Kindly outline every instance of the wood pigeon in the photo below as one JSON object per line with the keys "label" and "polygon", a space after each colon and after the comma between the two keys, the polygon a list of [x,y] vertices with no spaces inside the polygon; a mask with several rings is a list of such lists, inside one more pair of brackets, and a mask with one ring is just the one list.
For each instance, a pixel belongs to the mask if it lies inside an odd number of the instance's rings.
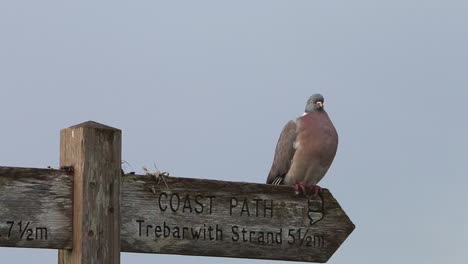
{"label": "wood pigeon", "polygon": [[314,94],[308,99],[304,114],[296,119],[289,121],[283,129],[279,138],[276,148],[273,163],[267,179],[267,184],[284,185],[294,185],[297,194],[301,191],[306,195],[308,190],[312,191],[315,198],[321,189],[317,184],[324,176],[332,163],[336,153],[338,144],[338,135],[336,130],[327,113],[324,109],[324,97],[320,94]]}

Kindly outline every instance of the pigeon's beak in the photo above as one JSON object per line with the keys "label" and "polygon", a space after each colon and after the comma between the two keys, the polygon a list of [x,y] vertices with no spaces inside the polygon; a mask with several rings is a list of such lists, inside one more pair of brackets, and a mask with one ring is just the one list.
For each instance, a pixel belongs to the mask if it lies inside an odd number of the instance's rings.
{"label": "pigeon's beak", "polygon": [[319,101],[320,102],[316,102],[317,109],[318,108],[320,108],[318,109],[323,108],[323,103]]}

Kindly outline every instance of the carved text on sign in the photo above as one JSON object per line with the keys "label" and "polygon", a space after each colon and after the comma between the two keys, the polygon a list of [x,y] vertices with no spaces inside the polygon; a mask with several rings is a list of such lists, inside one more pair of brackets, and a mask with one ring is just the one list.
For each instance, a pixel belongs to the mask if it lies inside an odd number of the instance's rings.
{"label": "carved text on sign", "polygon": [[[148,215],[133,220],[137,231],[137,237],[144,239],[150,239],[156,242],[166,239],[201,241],[220,241],[234,243],[252,243],[258,245],[278,245],[322,248],[325,243],[325,237],[306,227],[281,226],[274,228],[259,228],[243,225],[242,219],[249,218],[281,218],[281,212],[285,206],[282,202],[254,197],[235,196],[227,197],[218,197],[214,195],[165,191],[153,192],[157,214],[153,216]],[[323,218],[323,199],[319,196],[314,199],[308,199],[297,217],[303,217],[305,225],[311,227]],[[170,217],[183,216],[191,217],[201,217],[197,224],[191,224],[186,221],[179,223],[172,222]],[[233,223],[229,224],[210,219],[211,215],[217,216],[222,215],[231,219]]]}
{"label": "carved text on sign", "polygon": [[138,226],[138,232],[137,236],[143,238],[148,238],[157,241],[161,239],[177,239],[222,241],[226,240],[234,242],[246,242],[260,244],[276,244],[280,245],[286,243],[291,246],[302,246],[319,248],[324,246],[325,241],[324,236],[311,234],[311,230],[301,228],[295,229],[293,228],[287,229],[280,228],[276,231],[254,231],[247,228],[234,225],[230,229],[228,233],[224,227],[218,224],[213,225],[205,224],[199,227],[179,226],[171,225],[164,221],[162,224],[149,224],[144,220],[140,219],[135,221]]}
{"label": "carved text on sign", "polygon": [[0,224],[0,237],[6,237],[7,239],[22,240],[32,241],[35,240],[48,240],[48,230],[46,227],[40,226],[35,225],[29,221],[8,221]]}

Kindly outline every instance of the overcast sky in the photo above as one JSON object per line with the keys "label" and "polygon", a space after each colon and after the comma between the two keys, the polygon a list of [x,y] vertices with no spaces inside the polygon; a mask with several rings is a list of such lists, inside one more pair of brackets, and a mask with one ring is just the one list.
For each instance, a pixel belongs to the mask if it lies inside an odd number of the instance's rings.
{"label": "overcast sky", "polygon": [[[287,121],[302,114],[307,97],[319,91],[325,96],[327,110],[339,133],[340,141],[336,160],[320,185],[330,189],[357,227],[329,262],[334,264],[393,263],[464,264],[468,262],[468,129],[467,114],[468,90],[468,2],[451,0],[395,0],[391,1],[339,0],[276,0],[94,1],[0,1],[0,165],[36,167],[57,166],[59,159],[59,130],[91,119],[123,130],[123,157],[138,172],[155,162],[160,169],[177,176],[263,183],[270,167],[279,133]],[[123,253],[122,263],[253,263],[263,264],[271,261]],[[57,263],[57,250],[0,248],[0,263]]]}

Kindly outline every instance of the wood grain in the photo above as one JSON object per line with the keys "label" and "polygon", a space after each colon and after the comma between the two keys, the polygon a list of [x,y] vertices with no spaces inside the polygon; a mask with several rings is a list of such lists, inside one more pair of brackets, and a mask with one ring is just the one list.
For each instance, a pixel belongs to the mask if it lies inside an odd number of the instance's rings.
{"label": "wood grain", "polygon": [[71,248],[72,244],[72,206],[71,202],[72,188],[72,176],[63,171],[50,169],[21,168],[11,167],[0,167],[0,246],[9,247],[21,247],[67,249]]}
{"label": "wood grain", "polygon": [[121,196],[122,201],[121,208],[122,225],[121,236],[122,251],[171,254],[285,260],[315,262],[326,262],[353,230],[354,225],[328,190],[324,189],[320,196],[313,200],[296,196],[292,187],[260,184],[170,177],[167,178],[168,187],[153,176],[145,175],[129,175],[123,177]]}
{"label": "wood grain", "polygon": [[90,121],[65,129],[61,130],[60,159],[61,166],[72,166],[74,170],[73,225],[73,250],[59,250],[59,264],[120,264],[120,191],[121,131],[104,125]]}

